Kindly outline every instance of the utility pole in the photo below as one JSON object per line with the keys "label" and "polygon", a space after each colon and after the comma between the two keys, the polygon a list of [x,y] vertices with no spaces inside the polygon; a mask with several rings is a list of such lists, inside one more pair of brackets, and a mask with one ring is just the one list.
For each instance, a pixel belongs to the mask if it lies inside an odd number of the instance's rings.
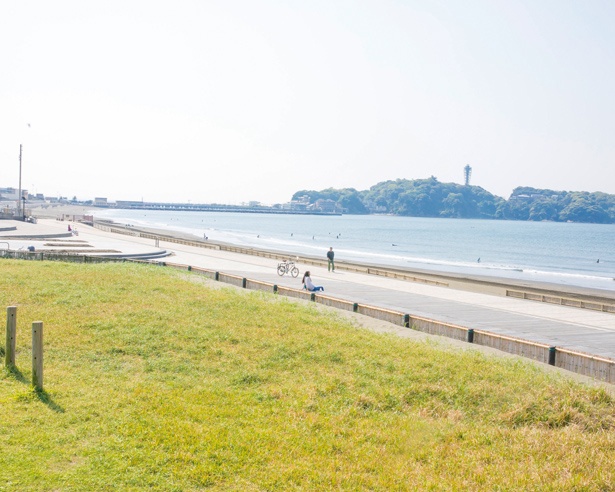
{"label": "utility pole", "polygon": [[19,161],[19,188],[17,202],[17,215],[18,217],[24,215],[21,213],[22,199],[22,191],[21,187],[22,181],[22,144],[20,144]]}

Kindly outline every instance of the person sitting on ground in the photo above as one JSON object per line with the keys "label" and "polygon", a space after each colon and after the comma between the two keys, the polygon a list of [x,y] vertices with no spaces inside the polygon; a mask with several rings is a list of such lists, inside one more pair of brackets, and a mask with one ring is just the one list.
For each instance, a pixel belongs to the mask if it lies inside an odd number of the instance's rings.
{"label": "person sitting on ground", "polygon": [[315,286],[312,281],[310,276],[310,272],[306,271],[301,282],[308,291],[324,291],[324,287],[320,286]]}

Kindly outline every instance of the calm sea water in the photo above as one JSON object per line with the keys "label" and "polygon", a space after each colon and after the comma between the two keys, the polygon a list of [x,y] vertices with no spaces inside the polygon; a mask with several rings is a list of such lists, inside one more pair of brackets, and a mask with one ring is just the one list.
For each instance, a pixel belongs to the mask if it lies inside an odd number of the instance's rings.
{"label": "calm sea water", "polygon": [[117,222],[174,230],[233,244],[323,257],[331,245],[334,249],[337,259],[389,266],[510,278],[520,280],[543,281],[574,286],[592,287],[611,291],[615,290],[615,225],[538,222],[416,218],[385,216],[326,216],[196,212],[181,212],[98,209],[93,214],[99,218],[111,219]]}

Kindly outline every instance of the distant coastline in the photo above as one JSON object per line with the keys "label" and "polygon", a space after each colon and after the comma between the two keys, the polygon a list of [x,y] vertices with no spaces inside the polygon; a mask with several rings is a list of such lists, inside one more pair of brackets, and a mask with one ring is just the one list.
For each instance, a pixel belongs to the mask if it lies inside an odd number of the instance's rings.
{"label": "distant coastline", "polygon": [[0,188],[0,200],[5,218],[26,217],[24,210],[44,209],[49,206],[66,205],[112,209],[177,211],[226,212],[295,215],[387,215],[411,217],[513,220],[519,221],[615,224],[615,195],[599,192],[560,191],[523,186],[515,188],[507,200],[492,194],[481,187],[468,184],[442,183],[433,177],[426,179],[400,179],[381,182],[361,192],[353,188],[314,190],[303,190],[295,192],[289,202],[266,205],[253,201],[237,205],[212,203],[168,202],[145,202],[141,200],[124,200],[108,201],[106,197],[98,197],[93,200],[79,201],[74,197],[71,201],[64,197],[47,199],[43,194],[29,195],[25,189],[23,208],[19,202],[15,208],[18,192],[15,188]]}
{"label": "distant coastline", "polygon": [[269,214],[311,215],[325,215],[329,216],[342,215],[341,213],[316,210],[304,210],[288,209],[272,206],[265,206],[261,205],[255,206],[244,206],[205,204],[146,202],[140,203],[136,202],[129,204],[122,204],[118,206],[107,206],[95,205],[95,207],[104,209],[111,208],[135,210],[179,211],[218,212],[252,213]]}

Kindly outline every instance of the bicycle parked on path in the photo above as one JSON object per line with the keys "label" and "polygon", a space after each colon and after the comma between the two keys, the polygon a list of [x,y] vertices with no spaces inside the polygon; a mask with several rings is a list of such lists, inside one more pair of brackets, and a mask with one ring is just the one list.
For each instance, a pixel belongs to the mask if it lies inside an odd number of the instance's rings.
{"label": "bicycle parked on path", "polygon": [[299,274],[299,270],[296,266],[294,261],[290,260],[285,260],[278,264],[277,271],[278,275],[282,276],[286,274],[289,274],[296,278]]}

